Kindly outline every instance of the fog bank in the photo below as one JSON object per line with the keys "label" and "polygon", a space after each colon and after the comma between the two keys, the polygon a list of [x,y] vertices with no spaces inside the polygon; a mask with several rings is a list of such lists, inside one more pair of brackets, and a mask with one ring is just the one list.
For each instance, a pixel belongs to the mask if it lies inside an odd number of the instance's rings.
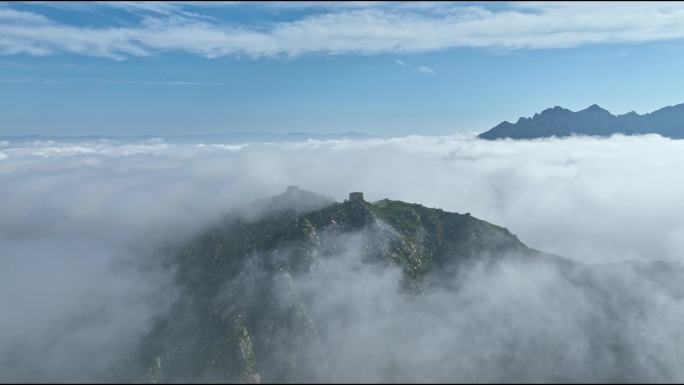
{"label": "fog bank", "polygon": [[[163,313],[175,294],[169,271],[161,268],[160,246],[182,241],[235,206],[282,192],[287,185],[296,185],[342,201],[350,191],[363,191],[367,200],[390,198],[465,213],[508,228],[529,246],[586,263],[598,264],[627,260],[681,262],[684,243],[684,183],[677,175],[684,166],[684,142],[649,135],[632,137],[547,139],[528,141],[484,141],[458,136],[238,144],[167,143],[160,139],[137,142],[94,140],[79,142],[0,142],[0,366],[1,380],[61,380],[102,379],[149,328],[155,316]],[[435,312],[447,312],[429,321],[438,334],[417,334],[410,344],[396,346],[377,343],[369,355],[413,357],[408,347],[446,358],[437,342],[447,334],[452,342],[462,341],[472,328],[490,325],[492,335],[474,345],[489,347],[487,351],[459,351],[454,367],[465,379],[490,372],[494,381],[498,372],[475,368],[479,358],[510,351],[516,357],[537,353],[540,345],[557,352],[570,349],[570,356],[540,356],[539,366],[568,359],[565,371],[584,364],[593,339],[579,325],[593,324],[597,333],[621,333],[627,337],[623,351],[633,354],[640,375],[655,379],[683,378],[677,363],[681,361],[681,296],[635,277],[631,271],[616,273],[608,292],[630,290],[643,310],[628,314],[616,328],[602,316],[608,303],[584,299],[583,288],[556,280],[553,272],[532,272],[504,266],[492,276],[472,273],[462,293],[433,293],[418,312],[393,294],[393,279],[358,276],[348,278],[378,285],[384,298],[392,298],[396,318],[413,324]],[[349,306],[357,311],[370,336],[392,339],[393,324],[385,325],[363,310],[377,298],[365,291],[349,293]],[[339,335],[330,334],[330,342],[359,343],[342,329]],[[316,309],[325,314],[328,301],[324,295]],[[424,374],[407,364],[409,379]],[[511,326],[525,331],[514,335],[502,332]],[[455,374],[434,369],[435,379]],[[618,372],[622,367],[612,368],[610,362],[593,363]],[[528,316],[540,321],[531,329]],[[516,359],[506,356],[500,360],[516,364]],[[356,357],[361,368],[367,356]],[[547,338],[560,332],[564,338]],[[463,342],[454,349],[470,346]]]}

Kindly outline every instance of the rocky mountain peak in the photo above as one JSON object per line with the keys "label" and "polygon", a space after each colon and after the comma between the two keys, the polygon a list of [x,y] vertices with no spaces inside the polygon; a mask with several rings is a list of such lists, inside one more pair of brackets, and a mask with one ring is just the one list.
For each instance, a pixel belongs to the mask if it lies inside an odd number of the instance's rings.
{"label": "rocky mountain peak", "polygon": [[581,113],[602,114],[607,114],[612,115],[609,111],[603,108],[596,104],[592,104],[592,105],[583,110],[579,111]]}

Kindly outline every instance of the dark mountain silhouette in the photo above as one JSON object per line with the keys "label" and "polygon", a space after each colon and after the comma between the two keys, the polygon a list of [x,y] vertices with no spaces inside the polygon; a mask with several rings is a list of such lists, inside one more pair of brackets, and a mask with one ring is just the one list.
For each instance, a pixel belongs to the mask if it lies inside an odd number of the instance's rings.
{"label": "dark mountain silhouette", "polygon": [[619,133],[627,135],[636,135],[653,133],[675,139],[684,138],[684,104],[662,108],[653,112],[642,115],[637,114],[633,111],[622,115],[615,115],[595,104],[585,109],[575,112],[558,106],[548,109],[536,114],[531,118],[520,118],[515,124],[505,121],[478,136],[483,139],[511,138],[516,139],[529,139],[555,136],[560,137],[573,135],[606,136]]}

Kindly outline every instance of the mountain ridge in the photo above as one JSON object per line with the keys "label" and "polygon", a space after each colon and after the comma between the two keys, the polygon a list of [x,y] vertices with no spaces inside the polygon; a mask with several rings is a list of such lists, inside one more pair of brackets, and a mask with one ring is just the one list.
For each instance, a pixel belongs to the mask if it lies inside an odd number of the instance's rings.
{"label": "mountain ridge", "polygon": [[615,115],[596,104],[575,112],[559,106],[545,109],[540,113],[536,113],[531,117],[521,117],[514,123],[505,121],[477,136],[482,139],[492,140],[501,138],[524,139],[530,139],[548,137],[564,137],[573,135],[608,136],[615,134],[634,135],[649,134],[651,133],[674,139],[684,139],[684,103],[676,105],[664,107],[649,113],[640,115],[633,111],[619,115]]}
{"label": "mountain ridge", "polygon": [[[388,199],[368,203],[360,192],[350,194],[349,199],[339,202],[290,185],[285,192],[271,198],[257,201],[201,233],[177,252],[175,281],[180,290],[178,299],[168,315],[160,320],[141,345],[130,365],[144,361],[145,366],[129,372],[129,380],[140,381],[142,372],[152,382],[192,380],[242,382],[320,380],[308,366],[315,361],[318,370],[326,365],[326,352],[318,334],[320,330],[313,318],[310,300],[298,293],[292,282],[313,279],[320,265],[346,259],[345,255],[358,256],[358,269],[373,271],[395,270],[401,275],[400,286],[405,295],[418,298],[432,286],[453,285],[455,276],[462,267],[480,262],[491,265],[500,259],[546,261],[555,265],[570,261],[529,248],[507,229],[471,216]],[[281,347],[274,342],[287,339],[287,345],[311,347],[322,350],[314,357],[281,356]]]}
{"label": "mountain ridge", "polygon": [[[430,378],[443,380],[478,379],[453,368],[453,360],[470,356],[490,330],[486,326],[491,319],[479,318],[467,329],[461,329],[469,317],[451,319],[472,306],[491,306],[492,321],[502,322],[500,332],[519,343],[506,344],[504,350],[470,357],[493,371],[518,356],[499,379],[530,379],[520,368],[530,365],[552,335],[543,334],[524,355],[510,349],[527,345],[526,337],[511,333],[506,317],[518,317],[518,306],[535,305],[535,298],[491,303],[491,290],[497,291],[497,281],[513,279],[529,289],[525,279],[541,280],[543,294],[549,291],[551,311],[537,314],[545,319],[564,308],[571,297],[556,295],[571,286],[581,306],[595,302],[597,311],[575,325],[591,336],[596,327],[613,332],[624,309],[632,309],[638,318],[645,309],[633,305],[639,296],[613,287],[615,269],[633,269],[650,284],[662,286],[673,295],[684,296],[683,267],[662,263],[618,264],[594,267],[529,248],[507,229],[465,214],[389,199],[367,202],[361,192],[353,192],[343,203],[290,185],[284,193],[246,205],[205,229],[168,255],[174,272],[173,303],[121,365],[117,379],[123,382],[249,382],[325,382],[345,379],[349,381],[418,381]],[[609,357],[620,363],[608,373],[602,366],[584,368],[599,378],[627,380],[637,371],[632,350],[617,348]],[[475,333],[465,352],[453,341],[436,340],[434,346],[448,349],[432,363],[414,352],[414,344],[432,340],[437,329],[447,333],[440,337]],[[619,333],[597,343],[592,362],[602,358],[605,350],[630,343]],[[572,366],[565,370],[544,372],[544,378],[557,381],[572,379],[577,374]],[[409,349],[400,353],[379,346],[380,355],[364,356],[370,342],[365,338],[375,338],[375,343]],[[473,297],[472,283],[485,288]],[[385,324],[396,315],[401,322]]]}

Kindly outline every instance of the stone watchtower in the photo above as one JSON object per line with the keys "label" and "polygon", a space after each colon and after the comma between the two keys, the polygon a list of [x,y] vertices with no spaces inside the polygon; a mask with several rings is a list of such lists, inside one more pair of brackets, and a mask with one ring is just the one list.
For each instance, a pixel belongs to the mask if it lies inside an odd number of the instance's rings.
{"label": "stone watchtower", "polygon": [[349,201],[352,202],[360,202],[364,201],[363,194],[363,192],[353,192],[349,193]]}

